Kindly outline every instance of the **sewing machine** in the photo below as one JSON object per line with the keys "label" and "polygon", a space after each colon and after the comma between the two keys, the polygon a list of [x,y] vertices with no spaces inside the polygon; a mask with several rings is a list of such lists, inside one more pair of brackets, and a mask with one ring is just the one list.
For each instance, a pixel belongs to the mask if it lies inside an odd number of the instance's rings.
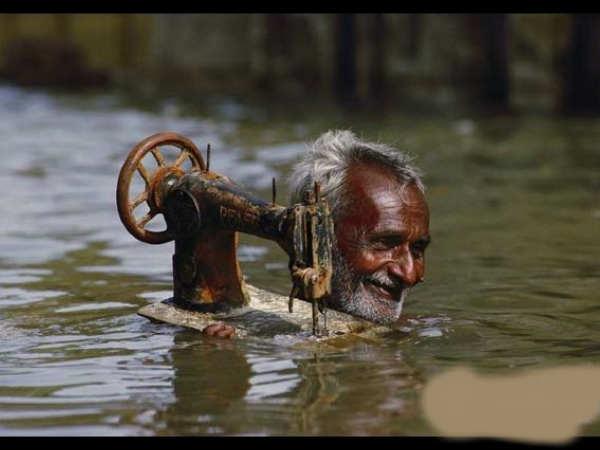
{"label": "sewing machine", "polygon": [[[289,313],[293,314],[293,304],[295,297],[312,303],[312,334],[319,336],[327,335],[326,301],[331,292],[333,225],[327,201],[320,195],[318,183],[305,197],[302,203],[286,207],[276,204],[276,186],[273,178],[273,197],[271,202],[264,201],[248,193],[226,176],[210,171],[210,146],[207,147],[206,162],[193,142],[179,134],[167,132],[153,135],[143,140],[131,150],[119,174],[116,196],[119,215],[124,226],[134,237],[145,243],[160,244],[175,240],[175,251],[173,257],[173,301],[180,307],[208,313],[219,313],[248,305],[249,297],[237,258],[238,232],[247,233],[277,242],[288,256],[292,286],[289,298]],[[158,214],[163,214],[167,228],[162,231],[151,231],[145,227]],[[131,181],[137,172],[143,180],[146,189],[134,196],[130,196]],[[176,147],[180,152],[174,161],[168,161],[161,151],[161,147]],[[142,161],[150,153],[156,162],[156,169],[151,174]],[[136,218],[134,211],[145,202],[150,210],[140,218]],[[319,314],[323,314],[323,326],[319,326]]]}

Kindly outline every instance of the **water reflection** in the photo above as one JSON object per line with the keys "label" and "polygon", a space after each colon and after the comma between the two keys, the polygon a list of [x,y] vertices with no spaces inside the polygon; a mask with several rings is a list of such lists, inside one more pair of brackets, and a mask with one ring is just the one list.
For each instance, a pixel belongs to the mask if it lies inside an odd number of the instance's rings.
{"label": "water reflection", "polygon": [[299,370],[302,374],[302,381],[296,393],[298,401],[298,432],[310,434],[370,435],[405,434],[400,422],[416,417],[416,405],[411,397],[419,386],[419,378],[418,371],[404,361],[401,351],[389,349],[384,351],[379,345],[365,344],[356,344],[342,352],[312,354],[311,358],[304,358],[298,361]]}
{"label": "water reflection", "polygon": [[246,357],[237,347],[237,343],[232,341],[207,338],[199,339],[197,333],[182,331],[175,335],[174,344],[168,353],[173,366],[173,390],[175,402],[158,416],[165,421],[167,427],[164,433],[177,434],[234,433],[237,431],[231,428],[222,418],[232,414],[231,410],[235,410],[250,388],[251,367]]}
{"label": "water reflection", "polygon": [[[157,416],[167,424],[164,432],[168,434],[198,434],[213,433],[236,434],[274,434],[311,431],[310,419],[335,399],[327,385],[336,386],[335,379],[319,376],[316,386],[313,374],[315,366],[311,360],[303,360],[302,354],[267,343],[228,341],[205,337],[200,339],[197,333],[182,331],[175,335],[174,345],[169,354],[174,369],[173,386],[175,401]],[[317,373],[321,372],[317,355]]]}
{"label": "water reflection", "polygon": [[199,338],[198,333],[181,330],[176,334],[169,356],[173,369],[174,402],[155,414],[155,420],[164,424],[159,431],[163,434],[406,434],[401,422],[408,420],[420,426],[415,392],[420,389],[423,381],[420,371],[406,362],[401,351],[394,344],[386,348],[369,343],[349,342],[339,347],[312,351],[279,346],[273,341],[224,341],[212,338]]}

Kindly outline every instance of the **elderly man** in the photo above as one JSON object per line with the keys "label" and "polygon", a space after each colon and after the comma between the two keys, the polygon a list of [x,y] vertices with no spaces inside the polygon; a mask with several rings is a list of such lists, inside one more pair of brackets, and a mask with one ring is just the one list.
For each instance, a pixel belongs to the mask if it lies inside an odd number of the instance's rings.
{"label": "elderly man", "polygon": [[321,136],[295,168],[292,177],[292,203],[298,202],[304,191],[310,189],[317,180],[331,207],[335,228],[336,243],[333,248],[334,272],[332,283],[332,298],[327,302],[332,308],[379,323],[392,323],[399,318],[405,298],[410,288],[424,279],[424,253],[429,241],[429,213],[423,192],[424,188],[417,170],[409,164],[406,154],[386,145],[362,141],[349,131],[330,131]]}
{"label": "elderly man", "polygon": [[[424,253],[430,241],[428,208],[424,195],[424,188],[417,170],[409,164],[407,155],[387,145],[362,141],[349,131],[329,131],[320,137],[296,166],[291,177],[292,203],[298,203],[306,191],[312,189],[316,180],[320,183],[322,194],[326,196],[332,211],[336,241],[333,247],[334,274],[332,280],[332,295],[328,302],[328,306],[343,312],[378,323],[391,324],[400,317],[404,301],[410,288],[423,280],[425,268]],[[224,323],[207,328],[206,334],[228,336],[232,333]]]}

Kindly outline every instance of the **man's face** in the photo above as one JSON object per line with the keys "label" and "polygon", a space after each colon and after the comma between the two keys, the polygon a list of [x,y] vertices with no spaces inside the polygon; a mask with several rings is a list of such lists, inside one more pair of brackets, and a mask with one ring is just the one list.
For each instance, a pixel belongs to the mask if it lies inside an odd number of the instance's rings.
{"label": "man's face", "polygon": [[423,279],[425,269],[424,252],[429,242],[429,213],[426,201],[420,190],[412,184],[402,186],[388,169],[372,164],[358,163],[350,168],[346,181],[350,204],[335,222],[335,233],[337,242],[333,249],[334,267],[331,302],[333,307],[347,313],[380,323],[392,323],[400,317],[403,302],[410,288]]}

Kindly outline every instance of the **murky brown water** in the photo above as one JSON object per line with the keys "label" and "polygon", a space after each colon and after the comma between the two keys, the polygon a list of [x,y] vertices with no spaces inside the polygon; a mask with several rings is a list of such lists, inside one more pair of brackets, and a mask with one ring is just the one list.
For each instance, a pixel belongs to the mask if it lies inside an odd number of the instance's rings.
{"label": "murky brown water", "polygon": [[[113,96],[70,97],[30,91],[0,86],[0,190],[5,194],[0,206],[0,435],[16,435],[329,434],[436,434],[423,416],[419,402],[423,386],[432,375],[454,365],[467,365],[493,373],[508,373],[518,369],[600,361],[600,120],[536,118],[474,119],[455,117],[416,118],[397,113],[375,119],[326,113],[289,117],[248,109],[232,102],[192,115],[172,100],[143,111]],[[130,148],[144,137],[167,129],[189,136],[199,147],[212,143],[211,167],[269,199],[271,176],[278,176],[282,200],[285,178],[305,144],[327,128],[351,128],[365,137],[395,143],[417,156],[417,162],[425,171],[432,216],[433,243],[428,251],[427,283],[413,290],[405,310],[411,318],[408,337],[391,337],[383,343],[358,343],[318,353],[293,349],[279,340],[221,342],[181,328],[151,323],[135,314],[138,307],[170,296],[172,244],[153,246],[138,242],[125,231],[117,216],[114,195],[117,173]],[[285,294],[289,289],[284,254],[271,243],[244,235],[239,253],[249,283]],[[599,417],[583,429],[584,434],[600,434]]]}

